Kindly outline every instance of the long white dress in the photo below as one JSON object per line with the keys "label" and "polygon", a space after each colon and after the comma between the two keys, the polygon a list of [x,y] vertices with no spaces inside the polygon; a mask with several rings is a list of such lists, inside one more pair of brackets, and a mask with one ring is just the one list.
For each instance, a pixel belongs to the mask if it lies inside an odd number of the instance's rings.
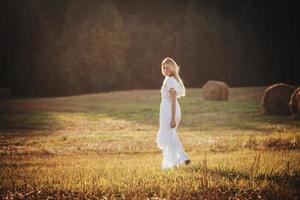
{"label": "long white dress", "polygon": [[176,127],[172,128],[171,129],[172,107],[172,103],[170,95],[170,88],[174,88],[176,92],[176,99],[182,92],[182,88],[180,83],[172,76],[166,76],[164,83],[161,89],[161,97],[162,97],[160,105],[159,125],[159,129],[156,140],[157,147],[162,150],[163,157],[162,164],[162,169],[173,168],[171,167],[177,166],[184,163],[185,160],[189,159],[177,135],[176,131],[181,119],[181,111],[180,106],[177,98],[176,105],[176,111],[175,115]]}

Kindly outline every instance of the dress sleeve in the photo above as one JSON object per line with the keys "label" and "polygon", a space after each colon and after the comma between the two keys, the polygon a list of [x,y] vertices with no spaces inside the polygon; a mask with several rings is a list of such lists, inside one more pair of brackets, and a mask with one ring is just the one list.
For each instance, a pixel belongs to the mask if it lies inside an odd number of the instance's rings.
{"label": "dress sleeve", "polygon": [[174,78],[169,78],[166,83],[167,91],[169,92],[172,87],[176,92],[178,95],[179,93],[179,91],[178,84]]}

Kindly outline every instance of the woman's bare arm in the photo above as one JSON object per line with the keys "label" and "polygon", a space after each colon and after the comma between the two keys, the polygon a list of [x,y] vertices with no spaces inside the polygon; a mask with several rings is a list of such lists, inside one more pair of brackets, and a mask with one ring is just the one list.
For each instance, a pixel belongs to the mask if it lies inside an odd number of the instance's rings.
{"label": "woman's bare arm", "polygon": [[175,117],[176,109],[176,92],[172,87],[170,90],[171,103],[172,101],[171,106],[172,104],[172,113],[171,117],[172,115],[171,122],[171,128],[174,128],[176,125]]}

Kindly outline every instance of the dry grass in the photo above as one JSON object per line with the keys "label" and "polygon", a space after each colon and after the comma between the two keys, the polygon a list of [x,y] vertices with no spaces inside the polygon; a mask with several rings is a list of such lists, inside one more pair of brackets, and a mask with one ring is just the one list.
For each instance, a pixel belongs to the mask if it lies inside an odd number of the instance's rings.
{"label": "dry grass", "polygon": [[285,116],[269,116],[261,114],[260,99],[265,87],[254,87],[252,88],[231,88],[229,102],[211,102],[202,100],[201,89],[187,89],[187,98],[179,99],[182,110],[182,120],[178,130],[178,134],[192,162],[190,165],[170,170],[160,170],[162,154],[155,146],[155,139],[158,128],[158,116],[160,96],[159,90],[144,90],[124,91],[68,97],[52,98],[0,100],[0,188],[1,198],[30,199],[63,198],[74,199],[78,198],[85,199],[212,199],[299,199],[299,183],[300,159],[299,144],[300,122]]}

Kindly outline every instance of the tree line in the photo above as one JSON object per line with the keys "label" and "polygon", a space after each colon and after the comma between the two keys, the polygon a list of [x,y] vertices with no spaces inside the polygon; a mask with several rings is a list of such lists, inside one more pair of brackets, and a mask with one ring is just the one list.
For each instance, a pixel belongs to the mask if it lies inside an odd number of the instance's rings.
{"label": "tree line", "polygon": [[[264,16],[263,12],[251,1],[236,2],[230,5],[216,1],[176,0],[161,0],[144,1],[130,0],[126,1],[108,0],[101,1],[69,0],[62,1],[54,0],[31,0],[25,1],[17,0],[12,4],[7,4],[8,10],[13,11],[6,15],[6,28],[1,37],[7,39],[3,46],[5,50],[1,64],[1,84],[11,89],[15,96],[51,96],[70,95],[114,90],[150,88],[160,88],[162,77],[160,69],[160,64],[163,58],[168,56],[174,58],[181,67],[181,76],[187,87],[200,87],[208,80],[212,79],[224,81],[233,86],[254,85],[262,85],[275,80],[284,79],[288,80],[293,72],[291,67],[289,72],[277,70],[273,76],[269,75],[273,58],[276,52],[266,53],[270,46],[261,47],[268,34],[267,29],[262,28],[258,16]],[[283,46],[291,47],[289,43],[284,43]],[[280,71],[282,77],[277,77]]]}

